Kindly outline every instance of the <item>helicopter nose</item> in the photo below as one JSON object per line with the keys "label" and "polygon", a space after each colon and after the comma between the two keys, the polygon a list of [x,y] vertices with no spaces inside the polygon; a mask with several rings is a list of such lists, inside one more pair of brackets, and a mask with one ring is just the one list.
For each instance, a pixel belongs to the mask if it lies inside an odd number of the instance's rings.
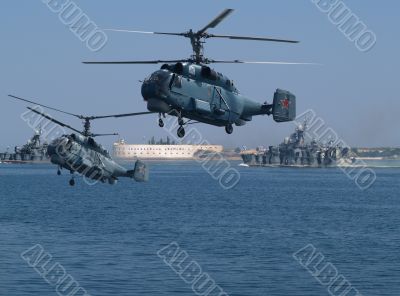
{"label": "helicopter nose", "polygon": [[168,84],[169,72],[168,72],[164,70],[158,70],[150,75],[150,77],[148,78],[143,82],[141,90],[143,98],[147,101],[150,99],[163,99],[166,97],[168,90]]}
{"label": "helicopter nose", "polygon": [[66,151],[66,145],[68,141],[67,139],[57,139],[48,145],[47,150],[47,152],[50,157],[51,162],[55,164],[60,164],[64,161],[62,161],[63,155]]}
{"label": "helicopter nose", "polygon": [[56,165],[62,165],[63,163],[62,159],[58,153],[57,151],[58,151],[60,146],[54,144],[50,144],[47,149],[47,152],[50,158],[51,163],[55,164]]}
{"label": "helicopter nose", "polygon": [[171,108],[167,103],[165,99],[165,95],[163,95],[162,90],[162,85],[159,83],[154,82],[150,81],[145,81],[142,86],[142,95],[144,99],[147,103],[147,109],[152,112],[166,113],[170,112]]}
{"label": "helicopter nose", "polygon": [[49,144],[47,148],[47,153],[51,158],[51,156],[56,154],[56,146],[52,144]]}
{"label": "helicopter nose", "polygon": [[157,83],[153,81],[144,81],[142,85],[141,92],[143,97],[145,101],[148,101],[149,99],[158,97],[160,87],[159,87],[158,83]]}

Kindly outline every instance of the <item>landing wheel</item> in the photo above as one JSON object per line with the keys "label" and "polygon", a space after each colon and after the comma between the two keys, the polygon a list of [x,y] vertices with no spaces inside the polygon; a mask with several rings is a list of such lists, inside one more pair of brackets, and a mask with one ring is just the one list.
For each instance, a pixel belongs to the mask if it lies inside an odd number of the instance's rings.
{"label": "landing wheel", "polygon": [[161,126],[161,128],[164,127],[164,123],[162,119],[160,118],[158,122],[160,128]]}
{"label": "landing wheel", "polygon": [[70,186],[74,186],[75,184],[75,180],[74,179],[70,179],[69,184]]}
{"label": "landing wheel", "polygon": [[233,128],[232,124],[229,124],[225,126],[225,130],[227,134],[232,134],[233,132]]}
{"label": "landing wheel", "polygon": [[61,175],[61,172],[59,168],[57,171],[57,175]]}
{"label": "landing wheel", "polygon": [[183,126],[180,126],[177,131],[177,135],[179,138],[183,138],[185,135],[185,130]]}

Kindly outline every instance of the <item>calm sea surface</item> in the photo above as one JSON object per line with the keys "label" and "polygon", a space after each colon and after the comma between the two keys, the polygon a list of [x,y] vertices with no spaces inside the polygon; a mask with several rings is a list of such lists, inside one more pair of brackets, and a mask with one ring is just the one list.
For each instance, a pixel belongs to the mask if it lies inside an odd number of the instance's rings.
{"label": "calm sea surface", "polygon": [[48,283],[20,257],[21,253],[38,243],[51,254],[53,263],[58,262],[91,295],[195,295],[190,286],[157,256],[157,251],[174,241],[229,295],[295,295],[314,296],[329,295],[327,287],[322,285],[293,258],[293,253],[311,243],[352,285],[364,295],[400,295],[400,168],[376,168],[377,180],[373,187],[363,192],[338,169],[310,169],[242,168],[233,163],[242,176],[240,182],[233,190],[224,190],[195,162],[178,163],[150,163],[150,182],[143,184],[124,179],[114,186],[103,184],[88,186],[78,177],[75,188],[68,185],[69,173],[57,177],[55,167],[48,165],[0,165],[0,296],[56,295],[56,288]]}

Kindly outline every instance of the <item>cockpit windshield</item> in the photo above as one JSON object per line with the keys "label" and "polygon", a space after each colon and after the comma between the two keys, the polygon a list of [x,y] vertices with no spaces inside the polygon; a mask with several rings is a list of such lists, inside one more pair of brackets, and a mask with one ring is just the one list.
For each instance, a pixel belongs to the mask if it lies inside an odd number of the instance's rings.
{"label": "cockpit windshield", "polygon": [[168,79],[169,75],[168,72],[167,72],[163,70],[160,70],[153,73],[152,73],[148,79],[148,81],[156,82],[160,82],[161,83]]}

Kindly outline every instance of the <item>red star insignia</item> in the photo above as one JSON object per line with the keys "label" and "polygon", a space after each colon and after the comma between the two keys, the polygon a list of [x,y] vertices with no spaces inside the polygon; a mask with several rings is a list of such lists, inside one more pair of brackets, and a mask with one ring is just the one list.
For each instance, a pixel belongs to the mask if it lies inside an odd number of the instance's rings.
{"label": "red star insignia", "polygon": [[286,98],[280,101],[282,108],[287,109],[289,109],[289,103],[290,101]]}

